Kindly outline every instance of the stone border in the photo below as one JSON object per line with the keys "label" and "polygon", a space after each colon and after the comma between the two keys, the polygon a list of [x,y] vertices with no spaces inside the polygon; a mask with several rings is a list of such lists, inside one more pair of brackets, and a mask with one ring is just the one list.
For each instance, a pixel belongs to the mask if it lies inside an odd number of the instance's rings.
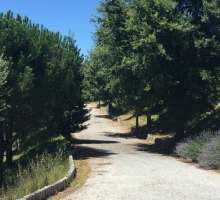
{"label": "stone border", "polygon": [[71,149],[71,145],[69,140],[67,143],[67,145],[69,158],[70,168],[66,176],[53,184],[45,187],[34,192],[18,200],[43,200],[65,189],[73,178],[74,178],[75,174],[75,167],[73,159]]}

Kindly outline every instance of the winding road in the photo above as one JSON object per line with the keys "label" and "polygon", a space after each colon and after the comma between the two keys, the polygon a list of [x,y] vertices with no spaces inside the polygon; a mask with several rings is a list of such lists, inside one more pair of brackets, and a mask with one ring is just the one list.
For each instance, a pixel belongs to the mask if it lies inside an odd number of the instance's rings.
{"label": "winding road", "polygon": [[81,158],[87,159],[91,167],[91,175],[85,184],[75,192],[64,198],[67,200],[139,200],[159,200],[163,199],[169,200],[173,199],[182,200],[220,200],[220,174],[211,171],[207,171],[197,168],[196,166],[181,162],[174,158],[154,153],[150,153],[143,141],[136,138],[116,122],[114,122],[101,110],[89,105],[92,108],[89,128],[77,134],[77,137],[81,145],[76,150]]}

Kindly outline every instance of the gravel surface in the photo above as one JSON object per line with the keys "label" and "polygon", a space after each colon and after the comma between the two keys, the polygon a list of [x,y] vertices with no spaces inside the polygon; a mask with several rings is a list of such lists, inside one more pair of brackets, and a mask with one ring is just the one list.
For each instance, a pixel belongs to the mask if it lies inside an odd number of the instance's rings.
{"label": "gravel surface", "polygon": [[174,199],[183,200],[220,200],[220,174],[210,171],[206,171],[189,164],[178,161],[174,158],[153,153],[150,153],[145,149],[142,141],[133,137],[122,127],[108,118],[102,111],[93,107],[91,111],[92,115],[89,128],[76,135],[81,140],[82,146],[82,156],[87,159],[91,167],[91,175],[83,187],[63,199],[86,200],[133,200],[155,200],[164,199],[169,200]]}

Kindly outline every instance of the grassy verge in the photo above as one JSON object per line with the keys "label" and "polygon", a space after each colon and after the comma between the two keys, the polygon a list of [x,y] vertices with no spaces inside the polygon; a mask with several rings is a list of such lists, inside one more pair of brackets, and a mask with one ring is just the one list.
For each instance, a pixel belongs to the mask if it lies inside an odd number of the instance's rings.
{"label": "grassy verge", "polygon": [[[66,151],[66,143],[63,137],[59,136],[45,141],[45,140],[36,144],[32,145],[25,149],[20,150],[13,158],[13,166],[9,167],[5,166],[4,180],[4,186],[0,190],[0,199],[9,200],[21,198],[26,195],[31,193],[45,186],[52,184],[66,175],[69,169],[69,162],[68,155]],[[33,140],[30,138],[31,142]]]}
{"label": "grassy verge", "polygon": [[78,160],[74,161],[76,169],[76,176],[74,180],[70,183],[70,187],[69,187],[65,190],[49,198],[49,200],[58,200],[70,194],[82,186],[86,181],[89,176],[90,172],[90,168],[87,161],[83,160]]}
{"label": "grassy verge", "polygon": [[[122,121],[126,122],[126,123],[132,127],[135,127],[136,123],[136,119],[133,112],[120,112],[115,109],[113,109],[114,111],[112,113],[113,115]],[[140,115],[138,119],[139,119],[139,126],[142,127],[147,125],[147,119],[146,115]],[[158,119],[158,115],[152,115],[152,121],[156,121]],[[107,110],[108,108],[102,101],[101,103],[101,107],[103,107],[103,109]],[[93,102],[93,104],[98,104],[98,102]]]}
{"label": "grassy verge", "polygon": [[[131,126],[131,127],[135,127],[136,121],[135,117],[133,113],[128,113],[124,114],[119,114],[117,115],[116,113],[116,117],[117,117],[121,120],[125,122]],[[147,119],[146,115],[140,115],[138,119],[139,121],[139,126],[142,127],[147,125]],[[152,121],[156,121],[158,117],[157,115],[153,115],[152,117]]]}
{"label": "grassy verge", "polygon": [[[74,159],[75,169],[76,167],[76,173],[75,177],[71,183],[70,182],[70,186],[63,191],[58,193],[55,195],[49,198],[49,200],[58,200],[72,193],[83,185],[86,181],[90,174],[90,167],[87,160],[82,159]],[[78,152],[73,150],[73,157],[77,158],[79,157]],[[74,140],[76,139],[77,141],[77,138],[75,134],[71,134],[72,139]],[[73,145],[75,149],[78,145],[76,144],[73,144]]]}

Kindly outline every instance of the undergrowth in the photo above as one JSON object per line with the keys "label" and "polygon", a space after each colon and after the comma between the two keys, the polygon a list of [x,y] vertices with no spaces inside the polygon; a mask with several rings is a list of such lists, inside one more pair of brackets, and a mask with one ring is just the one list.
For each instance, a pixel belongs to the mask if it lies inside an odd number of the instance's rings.
{"label": "undergrowth", "polygon": [[17,174],[7,179],[6,183],[9,183],[5,187],[0,190],[0,199],[8,200],[12,200],[16,199],[21,198],[26,195],[46,186],[52,184],[58,180],[66,175],[69,169],[69,162],[67,154],[64,149],[59,149],[54,153],[52,154],[45,151],[41,154],[36,156],[34,159],[29,159],[29,163],[26,167],[22,167],[18,164]]}
{"label": "undergrowth", "polygon": [[200,166],[206,169],[220,169],[220,136],[219,134],[214,136],[213,137],[210,141],[211,142],[207,142],[201,150],[199,155],[197,159]]}
{"label": "undergrowth", "polygon": [[176,145],[175,152],[177,155],[185,159],[187,159],[193,162],[197,162],[198,163],[200,167],[207,169],[220,169],[220,132],[212,132],[211,130],[207,130],[202,132],[198,135],[193,137],[189,137],[183,140]]}

